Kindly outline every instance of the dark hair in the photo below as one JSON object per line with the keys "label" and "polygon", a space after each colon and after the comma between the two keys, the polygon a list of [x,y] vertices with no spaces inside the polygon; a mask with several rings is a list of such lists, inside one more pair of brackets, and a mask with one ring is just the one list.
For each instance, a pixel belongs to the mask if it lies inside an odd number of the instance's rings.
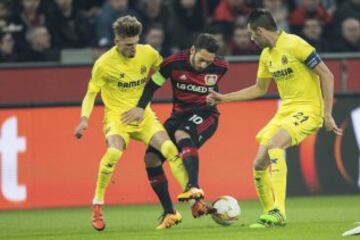
{"label": "dark hair", "polygon": [[142,24],[138,21],[136,17],[128,15],[127,16],[121,17],[116,20],[113,25],[113,28],[114,34],[123,37],[133,37],[141,34],[142,30]]}
{"label": "dark hair", "polygon": [[162,24],[155,23],[151,23],[153,24],[148,24],[150,25],[146,27],[148,28],[145,28],[145,30],[144,34],[146,35],[152,30],[159,30],[163,32],[164,32],[164,30],[162,26],[160,25]]}
{"label": "dark hair", "polygon": [[259,27],[261,27],[267,30],[272,31],[277,31],[277,25],[275,20],[271,13],[268,10],[264,9],[257,9],[252,12],[251,13],[248,19],[248,23],[250,24],[250,28],[252,29],[256,29]]}
{"label": "dark hair", "polygon": [[198,35],[193,45],[194,46],[196,50],[204,49],[211,53],[217,53],[220,47],[217,41],[211,34],[206,33],[202,33]]}

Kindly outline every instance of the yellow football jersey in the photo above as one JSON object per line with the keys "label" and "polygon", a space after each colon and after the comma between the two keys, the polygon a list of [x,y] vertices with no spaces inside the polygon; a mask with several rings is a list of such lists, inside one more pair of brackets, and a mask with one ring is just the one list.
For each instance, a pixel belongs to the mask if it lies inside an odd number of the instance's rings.
{"label": "yellow football jersey", "polygon": [[92,76],[89,84],[89,88],[94,88],[97,90],[101,90],[101,96],[105,106],[105,111],[109,111],[121,113],[127,111],[136,106],[137,103],[142,94],[150,69],[158,69],[162,61],[162,58],[156,50],[149,45],[138,44],[136,48],[136,55],[132,58],[127,58],[120,54],[115,46],[101,56],[95,63],[92,72]]}
{"label": "yellow football jersey", "polygon": [[323,112],[323,101],[319,77],[312,70],[321,60],[314,48],[301,38],[295,35],[284,32],[281,32],[275,46],[271,48],[264,48],[260,56],[259,65],[257,76],[259,79],[264,78],[271,78],[275,80],[282,103],[282,107],[298,106],[307,107],[319,112]]}

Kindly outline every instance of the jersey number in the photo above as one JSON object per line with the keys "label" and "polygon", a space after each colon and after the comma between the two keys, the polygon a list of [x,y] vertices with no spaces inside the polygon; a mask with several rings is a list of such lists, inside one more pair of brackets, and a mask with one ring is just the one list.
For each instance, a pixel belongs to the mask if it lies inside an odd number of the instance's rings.
{"label": "jersey number", "polygon": [[190,119],[189,117],[189,121],[191,121],[196,124],[198,125],[202,123],[203,122],[203,118],[195,114],[193,116],[192,115]]}
{"label": "jersey number", "polygon": [[297,126],[302,123],[308,120],[309,118],[310,117],[303,114],[305,113],[301,112],[297,112],[297,113],[293,115],[293,118],[295,118],[294,125]]}

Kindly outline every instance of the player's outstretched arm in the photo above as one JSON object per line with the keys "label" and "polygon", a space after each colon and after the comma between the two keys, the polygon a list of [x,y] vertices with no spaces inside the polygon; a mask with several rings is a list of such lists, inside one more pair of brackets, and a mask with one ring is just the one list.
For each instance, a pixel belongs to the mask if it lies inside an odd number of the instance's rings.
{"label": "player's outstretched arm", "polygon": [[210,94],[207,96],[207,100],[208,104],[212,105],[225,102],[231,102],[248,100],[257,98],[262,96],[266,94],[270,85],[271,79],[272,78],[260,78],[262,79],[257,79],[257,83],[254,85],[244,89],[238,91],[225,94],[221,94],[210,90]]}
{"label": "player's outstretched arm", "polygon": [[88,120],[91,114],[98,91],[99,93],[99,88],[95,86],[90,82],[88,88],[87,92],[82,102],[81,115],[80,122],[76,128],[75,131],[75,137],[79,139],[82,137],[85,131],[88,127]]}
{"label": "player's outstretched arm", "polygon": [[335,122],[335,121],[332,115],[333,98],[334,90],[334,76],[325,64],[324,62],[320,62],[313,70],[319,76],[321,83],[322,90],[324,101],[324,126],[327,131],[332,131],[336,134],[338,135],[342,135],[342,129],[339,128]]}
{"label": "player's outstretched arm", "polygon": [[126,112],[122,114],[121,119],[121,120],[124,124],[128,124],[132,122],[141,123],[144,117],[144,110],[146,107],[151,101],[156,90],[160,88],[161,86],[156,83],[153,79],[153,76],[146,84],[143,93],[138,102],[137,106]]}

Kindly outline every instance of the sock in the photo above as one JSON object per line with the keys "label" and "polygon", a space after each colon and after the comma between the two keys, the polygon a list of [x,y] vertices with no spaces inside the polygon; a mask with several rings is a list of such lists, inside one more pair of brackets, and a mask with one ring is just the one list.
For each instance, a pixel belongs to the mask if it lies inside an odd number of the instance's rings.
{"label": "sock", "polygon": [[162,154],[168,161],[173,175],[176,179],[180,185],[182,190],[185,190],[188,182],[188,175],[184,166],[183,161],[178,155],[178,151],[177,148],[172,141],[168,140],[166,140],[161,146],[161,152]]}
{"label": "sock", "polygon": [[178,142],[178,146],[181,150],[180,154],[183,160],[185,168],[186,168],[189,178],[188,188],[194,187],[199,188],[198,179],[199,168],[199,164],[198,151],[196,146],[190,138],[186,138],[184,139],[183,139]]}
{"label": "sock", "polygon": [[104,197],[106,189],[111,179],[118,160],[121,156],[123,152],[122,151],[115,148],[108,148],[106,152],[102,158],[100,162],[97,181],[95,195],[93,202],[93,204],[103,204],[104,202]]}
{"label": "sock", "polygon": [[275,205],[285,217],[285,205],[286,193],[287,171],[287,167],[285,157],[285,152],[283,149],[275,148],[277,149],[272,149],[268,150],[269,158],[270,156],[271,166],[271,179],[273,190],[275,201]]}
{"label": "sock", "polygon": [[162,165],[161,165],[157,167],[146,168],[147,175],[152,188],[158,197],[163,208],[166,214],[167,213],[175,213],[171,199],[168,189],[168,182],[165,173],[164,173]]}
{"label": "sock", "polygon": [[266,213],[272,209],[274,208],[274,202],[271,183],[269,168],[267,168],[267,169],[259,171],[254,169],[253,172],[255,186],[258,197],[262,205],[264,213]]}

